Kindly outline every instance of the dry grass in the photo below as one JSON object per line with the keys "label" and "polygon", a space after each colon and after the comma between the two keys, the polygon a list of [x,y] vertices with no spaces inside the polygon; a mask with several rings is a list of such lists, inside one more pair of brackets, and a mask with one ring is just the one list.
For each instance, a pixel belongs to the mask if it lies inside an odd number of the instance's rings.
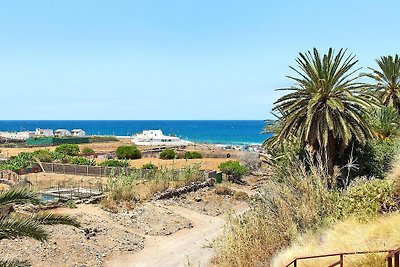
{"label": "dry grass", "polygon": [[330,197],[326,187],[327,177],[321,163],[311,164],[309,172],[303,162],[294,162],[290,168],[280,170],[280,177],[285,177],[285,181],[272,181],[264,187],[264,192],[257,198],[252,199],[249,203],[251,208],[250,212],[242,216],[229,216],[227,226],[222,237],[214,243],[217,253],[214,261],[217,266],[268,266],[273,255],[278,251],[288,246],[299,234],[311,229],[315,229],[322,224],[323,220],[330,211]]}
{"label": "dry grass", "polygon": [[[343,222],[337,223],[331,229],[325,230],[313,235],[303,235],[297,242],[281,252],[274,259],[272,265],[274,267],[286,266],[294,257],[312,255],[358,251],[393,249],[400,247],[400,226],[399,228],[400,217],[399,213],[384,215],[373,221],[364,224],[354,219],[350,219]],[[345,256],[345,266],[353,267],[366,266],[375,266],[373,267],[385,266],[385,256],[388,254],[378,254],[354,256]],[[312,267],[327,266],[338,260],[338,257],[332,258],[305,260],[298,263],[298,267]]]}

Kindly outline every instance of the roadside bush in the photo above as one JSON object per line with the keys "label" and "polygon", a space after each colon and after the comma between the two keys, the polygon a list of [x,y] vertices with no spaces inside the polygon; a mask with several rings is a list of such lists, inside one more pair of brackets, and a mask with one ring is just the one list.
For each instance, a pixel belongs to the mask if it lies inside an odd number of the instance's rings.
{"label": "roadside bush", "polygon": [[247,166],[243,165],[238,161],[235,161],[232,160],[228,161],[221,163],[218,167],[222,173],[227,174],[225,175],[236,177],[240,177],[244,175],[249,173],[249,169]]}
{"label": "roadside bush", "polygon": [[342,194],[335,205],[334,219],[343,219],[351,216],[362,221],[366,221],[380,213],[389,212],[397,210],[397,205],[394,199],[394,194],[393,181],[387,179],[383,180],[379,179],[373,179],[369,180],[364,178],[355,180]]}
{"label": "roadside bush", "polygon": [[79,146],[76,144],[64,144],[60,145],[55,148],[55,152],[58,153],[70,156],[78,156],[80,151]]}
{"label": "roadside bush", "polygon": [[41,162],[52,162],[53,160],[53,153],[46,149],[41,149],[39,150],[35,150],[32,154],[33,157]]}
{"label": "roadside bush", "polygon": [[157,169],[157,166],[153,164],[151,162],[144,164],[142,167],[142,169],[146,169],[155,170]]}
{"label": "roadside bush", "polygon": [[85,155],[90,155],[95,154],[95,150],[89,147],[85,147],[82,149],[82,153]]}
{"label": "roadside bush", "polygon": [[160,156],[160,159],[168,160],[173,159],[175,159],[177,156],[176,152],[174,150],[167,148],[162,151],[161,152],[159,158]]}
{"label": "roadside bush", "polygon": [[202,154],[200,152],[194,151],[187,151],[186,153],[185,151],[184,158],[187,159],[200,159],[202,158]]}
{"label": "roadside bush", "polygon": [[135,146],[133,145],[129,145],[131,146],[119,146],[116,151],[116,156],[117,154],[118,159],[140,159],[141,157],[141,153],[139,149]]}
{"label": "roadside bush", "polygon": [[70,164],[81,165],[86,165],[95,166],[96,164],[95,160],[94,159],[90,159],[83,157],[72,157],[69,162]]}
{"label": "roadside bush", "polygon": [[100,163],[99,165],[105,167],[129,167],[129,161],[127,160],[109,159],[107,159]]}

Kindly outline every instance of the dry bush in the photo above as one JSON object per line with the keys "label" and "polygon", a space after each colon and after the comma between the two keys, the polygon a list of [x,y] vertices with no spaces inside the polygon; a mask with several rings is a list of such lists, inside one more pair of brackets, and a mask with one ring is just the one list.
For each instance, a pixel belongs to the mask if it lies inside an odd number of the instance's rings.
{"label": "dry bush", "polygon": [[251,171],[255,171],[259,169],[261,165],[261,161],[262,163],[260,156],[256,153],[246,152],[242,152],[238,154],[238,158],[240,162],[244,163]]}
{"label": "dry bush", "polygon": [[[271,266],[276,267],[286,266],[293,258],[301,256],[325,254],[356,251],[362,251],[390,249],[395,249],[399,247],[400,243],[400,230],[399,226],[400,216],[399,212],[382,216],[376,220],[366,223],[362,223],[354,219],[350,219],[336,224],[330,229],[325,230],[315,234],[304,235],[296,242],[288,248],[284,250],[275,257]],[[344,260],[345,266],[353,267],[370,266],[378,267],[385,266],[385,258],[387,253],[353,256],[345,256]],[[305,267],[312,267],[327,266],[338,260],[338,257],[334,258],[330,258],[303,260],[298,262],[298,266]]]}
{"label": "dry bush", "polygon": [[391,170],[388,175],[388,178],[392,180],[393,182],[393,186],[395,195],[400,199],[400,157],[397,157],[397,159],[393,161]]}
{"label": "dry bush", "polygon": [[230,216],[222,237],[214,243],[218,253],[213,261],[219,266],[267,266],[275,253],[289,245],[299,234],[311,229],[315,229],[322,224],[331,211],[332,206],[331,196],[327,189],[327,174],[321,161],[314,162],[310,161],[308,169],[305,163],[296,160],[287,168],[280,168],[275,170],[280,178],[276,181],[270,181],[259,196],[254,198],[249,202],[251,210],[242,216]]}

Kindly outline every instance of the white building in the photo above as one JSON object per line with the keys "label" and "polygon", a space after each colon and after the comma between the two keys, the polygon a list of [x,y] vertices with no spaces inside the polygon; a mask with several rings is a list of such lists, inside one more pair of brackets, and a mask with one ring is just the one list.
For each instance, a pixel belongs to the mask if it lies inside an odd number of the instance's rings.
{"label": "white building", "polygon": [[84,130],[80,129],[73,129],[71,132],[72,136],[77,137],[83,137],[87,134],[86,133]]}
{"label": "white building", "polygon": [[54,131],[54,135],[57,137],[64,137],[71,136],[71,132],[69,130],[65,129],[56,129],[58,130]]}
{"label": "white building", "polygon": [[29,138],[31,138],[35,136],[35,132],[27,131],[23,131],[19,132],[0,132],[0,138],[14,140],[25,140]]}
{"label": "white building", "polygon": [[161,130],[146,130],[141,133],[136,134],[132,136],[131,140],[135,145],[156,146],[186,146],[192,143],[193,142],[186,141],[174,136],[165,136]]}
{"label": "white building", "polygon": [[37,128],[35,132],[35,135],[40,136],[53,137],[54,135],[54,133],[52,129],[43,129]]}

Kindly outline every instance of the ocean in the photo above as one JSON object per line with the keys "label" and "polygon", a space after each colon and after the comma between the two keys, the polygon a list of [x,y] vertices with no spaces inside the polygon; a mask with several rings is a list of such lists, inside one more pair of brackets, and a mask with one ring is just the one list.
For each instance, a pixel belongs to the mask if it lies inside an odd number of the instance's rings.
{"label": "ocean", "polygon": [[6,121],[0,121],[0,131],[17,131],[34,130],[37,128],[45,128],[56,129],[63,128],[71,130],[77,128],[85,130],[88,135],[105,135],[128,136],[144,130],[157,129],[161,129],[166,134],[173,134],[183,139],[201,143],[226,144],[260,144],[271,135],[262,133],[265,122],[261,120],[139,120],[93,120],[89,121],[85,120],[23,120],[19,121],[15,120],[8,120]]}

